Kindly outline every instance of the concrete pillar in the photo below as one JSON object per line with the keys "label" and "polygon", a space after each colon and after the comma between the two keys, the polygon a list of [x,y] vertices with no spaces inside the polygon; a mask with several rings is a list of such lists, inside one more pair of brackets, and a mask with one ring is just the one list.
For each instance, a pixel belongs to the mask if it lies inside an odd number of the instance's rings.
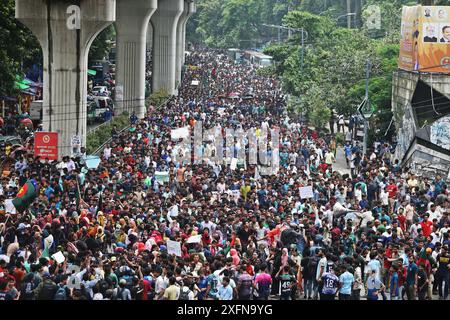
{"label": "concrete pillar", "polygon": [[189,1],[184,1],[184,9],[181,15],[177,25],[177,35],[176,68],[176,80],[178,85],[181,81],[181,75],[182,67],[185,61],[185,49],[186,27],[188,19],[196,12],[196,7],[195,2],[187,0]]}
{"label": "concrete pillar", "polygon": [[150,18],[155,11],[158,5],[157,0],[117,0],[117,17],[116,21],[117,45],[116,84],[118,87],[119,96],[116,95],[117,112],[126,111],[131,114],[134,110],[139,118],[145,117],[145,82],[146,60],[146,48],[147,28],[149,24]]}
{"label": "concrete pillar", "polygon": [[65,1],[41,0],[16,0],[16,6],[15,17],[27,26],[37,38],[43,50],[44,75],[43,80],[43,124],[44,130],[58,133],[58,139],[59,157],[72,154],[72,140],[76,135],[82,146],[86,145],[87,89],[87,62],[89,49],[94,39],[101,31],[115,20],[115,0],[80,0],[71,2]]}
{"label": "concrete pillar", "polygon": [[149,23],[147,29],[147,49],[151,49],[153,46],[153,27],[151,23]]}
{"label": "concrete pillar", "polygon": [[183,10],[183,0],[160,0],[158,4],[158,8],[151,19],[152,24],[154,28],[153,49],[152,91],[166,90],[170,94],[176,94],[176,88],[175,84],[176,80],[176,42],[177,38],[176,34],[178,21]]}

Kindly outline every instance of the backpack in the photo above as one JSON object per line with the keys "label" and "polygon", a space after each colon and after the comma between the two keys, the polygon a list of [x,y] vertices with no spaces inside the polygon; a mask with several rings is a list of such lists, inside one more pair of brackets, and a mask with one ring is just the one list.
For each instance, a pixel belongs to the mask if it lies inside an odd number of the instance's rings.
{"label": "backpack", "polygon": [[115,295],[114,300],[123,300],[123,293],[125,289],[126,288],[118,288],[117,294]]}
{"label": "backpack", "polygon": [[190,289],[184,290],[184,286],[180,291],[179,301],[180,300],[189,300],[189,295],[191,292],[191,290]]}
{"label": "backpack", "polygon": [[308,269],[308,273],[315,279],[317,271],[318,262],[319,262],[318,258],[315,256],[312,256],[308,262],[307,269]]}
{"label": "backpack", "polygon": [[64,286],[59,286],[59,287],[56,293],[55,292],[54,300],[67,300],[66,291]]}
{"label": "backpack", "polygon": [[43,286],[40,292],[39,293],[39,300],[53,300],[54,297],[57,290],[56,285],[52,282],[47,281],[43,283]]}
{"label": "backpack", "polygon": [[38,285],[39,284],[37,280],[39,280],[38,279],[33,272],[28,278],[26,276],[21,286],[21,300],[34,300],[34,291]]}

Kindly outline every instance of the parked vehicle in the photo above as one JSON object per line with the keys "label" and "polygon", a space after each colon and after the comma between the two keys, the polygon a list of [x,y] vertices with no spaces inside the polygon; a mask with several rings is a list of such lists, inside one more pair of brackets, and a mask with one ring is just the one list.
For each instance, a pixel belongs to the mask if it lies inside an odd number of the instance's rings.
{"label": "parked vehicle", "polygon": [[92,91],[92,94],[95,96],[109,96],[110,93],[107,87],[105,86],[95,86]]}
{"label": "parked vehicle", "polygon": [[88,103],[87,114],[87,123],[90,124],[97,122],[101,122],[114,115],[114,104],[111,98],[107,97],[100,96],[96,96]]}

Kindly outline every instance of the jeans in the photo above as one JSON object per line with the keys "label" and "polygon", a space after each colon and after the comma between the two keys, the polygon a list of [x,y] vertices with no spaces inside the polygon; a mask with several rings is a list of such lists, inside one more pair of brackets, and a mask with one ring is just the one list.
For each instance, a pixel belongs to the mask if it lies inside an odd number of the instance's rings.
{"label": "jeans", "polygon": [[335,295],[333,294],[320,294],[320,300],[335,300]]}
{"label": "jeans", "polygon": [[313,298],[317,298],[318,296],[319,289],[319,285],[317,281],[316,280],[312,280],[314,281],[313,284]]}
{"label": "jeans", "polygon": [[339,293],[339,300],[351,300],[351,294],[343,294]]}
{"label": "jeans", "polygon": [[[446,299],[447,299],[449,291],[450,273],[448,270],[444,275],[441,274],[436,274],[435,279],[435,280],[437,284],[439,295],[439,297]],[[444,283],[444,290],[442,289],[443,285]]]}
{"label": "jeans", "polygon": [[428,289],[426,285],[423,289],[418,292],[418,300],[426,300],[427,293]]}
{"label": "jeans", "polygon": [[361,289],[353,289],[352,292],[352,300],[360,300],[360,295]]}
{"label": "jeans", "polygon": [[308,279],[306,280],[305,289],[305,294],[307,298],[312,298],[314,290],[314,279]]}
{"label": "jeans", "polygon": [[406,283],[405,286],[407,297],[408,300],[416,300],[416,291],[414,287],[414,285],[411,285]]}

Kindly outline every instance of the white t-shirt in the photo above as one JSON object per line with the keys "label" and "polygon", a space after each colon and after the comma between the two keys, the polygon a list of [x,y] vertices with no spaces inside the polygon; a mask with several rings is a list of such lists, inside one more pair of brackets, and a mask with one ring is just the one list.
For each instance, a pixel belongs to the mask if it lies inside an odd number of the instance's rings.
{"label": "white t-shirt", "polygon": [[319,279],[321,268],[322,266],[324,269],[324,273],[326,272],[327,264],[327,259],[326,257],[322,257],[319,261],[318,266],[317,264],[316,279]]}
{"label": "white t-shirt", "polygon": [[383,206],[387,206],[389,203],[388,197],[388,193],[383,190],[384,191],[381,191],[380,195],[380,199],[382,203]]}

